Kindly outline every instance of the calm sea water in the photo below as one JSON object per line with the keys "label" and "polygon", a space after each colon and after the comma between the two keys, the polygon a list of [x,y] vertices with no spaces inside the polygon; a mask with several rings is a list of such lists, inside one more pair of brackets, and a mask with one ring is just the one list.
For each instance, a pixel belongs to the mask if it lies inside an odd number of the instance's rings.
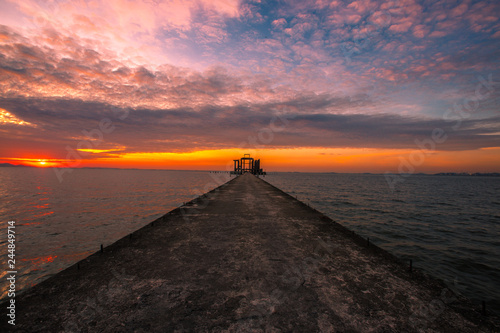
{"label": "calm sea water", "polygon": [[[445,281],[453,289],[479,303],[485,300],[489,309],[500,313],[500,178],[416,176],[409,177],[392,192],[381,175],[338,174],[276,173],[264,179],[328,215],[335,220],[404,260],[413,259],[414,265]],[[2,249],[0,283],[2,298],[6,296],[7,221],[16,220],[16,250],[17,288],[21,289],[31,286],[99,250],[100,244],[105,246],[134,231],[194,197],[215,187],[223,181],[224,175],[205,172],[147,170],[76,169],[71,174],[65,173],[63,183],[59,182],[52,169],[27,168],[0,168],[0,245]]]}
{"label": "calm sea water", "polygon": [[279,173],[266,176],[265,180],[303,201],[329,216],[336,221],[361,235],[405,261],[412,259],[414,265],[445,281],[450,288],[480,304],[484,300],[490,310],[500,315],[500,178],[487,177],[439,176],[413,175],[398,185],[392,193],[383,175],[355,174],[326,174]]}

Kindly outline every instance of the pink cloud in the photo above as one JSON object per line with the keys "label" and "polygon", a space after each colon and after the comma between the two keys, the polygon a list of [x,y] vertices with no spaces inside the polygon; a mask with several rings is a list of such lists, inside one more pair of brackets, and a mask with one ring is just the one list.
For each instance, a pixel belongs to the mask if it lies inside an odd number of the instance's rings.
{"label": "pink cloud", "polygon": [[369,22],[379,27],[385,27],[389,25],[392,19],[390,13],[386,11],[375,11],[369,18]]}
{"label": "pink cloud", "polygon": [[361,15],[354,13],[334,13],[330,15],[329,16],[329,20],[330,24],[339,26],[346,24],[354,24],[358,23],[361,19]]}
{"label": "pink cloud", "polygon": [[261,23],[265,21],[265,19],[262,15],[257,9],[255,5],[247,3],[245,3],[240,5],[239,11],[239,15],[240,19],[251,22],[256,23]]}
{"label": "pink cloud", "polygon": [[[46,96],[67,94],[81,97],[110,99],[114,103],[130,99],[131,105],[137,105],[141,91],[147,91],[147,97],[140,102],[152,107],[202,104],[203,100],[228,105],[255,95],[254,88],[234,81],[231,89],[209,84],[210,78],[218,77],[231,78],[220,74],[207,74],[205,69],[216,63],[223,63],[241,81],[240,71],[254,72],[295,88],[311,87],[320,91],[331,89],[334,79],[351,76],[364,82],[368,80],[406,81],[418,72],[424,75],[435,70],[455,70],[451,64],[433,67],[416,61],[422,56],[434,57],[421,52],[437,41],[425,37],[442,37],[464,27],[470,19],[470,29],[487,33],[496,38],[500,36],[493,20],[494,7],[484,5],[471,7],[464,11],[464,7],[438,3],[433,10],[424,12],[416,0],[386,1],[357,0],[349,3],[306,0],[298,0],[278,9],[279,14],[258,12],[258,2],[240,4],[236,1],[193,1],[170,0],[153,5],[152,1],[115,0],[74,3],[50,9],[41,1],[26,0],[23,4],[25,12],[40,18],[40,25],[25,34],[34,46],[47,50],[43,55],[58,70],[44,71],[40,63],[28,70],[39,81],[25,85],[28,93]],[[244,24],[245,33],[237,36],[227,29],[228,18],[238,18],[230,24]],[[251,24],[268,19],[274,30],[248,29]],[[340,47],[353,46],[361,55],[352,53],[349,66]],[[25,52],[22,57],[35,64],[40,54]],[[374,64],[380,69],[376,77],[366,68]],[[82,77],[82,86],[77,88],[72,80],[77,77]],[[177,66],[182,65],[192,68],[186,74]],[[460,19],[451,18],[452,11],[465,17]],[[0,42],[12,37],[0,34]],[[177,65],[171,68],[159,66],[166,63]],[[186,86],[194,87],[200,92],[194,93]],[[326,75],[334,66],[336,73]],[[412,74],[411,66],[419,64]],[[250,75],[249,81],[260,81]],[[399,35],[386,34],[386,30]],[[73,61],[61,61],[62,57]],[[8,73],[13,77],[19,73]]]}
{"label": "pink cloud", "polygon": [[496,2],[492,3],[485,3],[479,2],[471,6],[469,10],[465,13],[464,17],[469,21],[471,29],[476,32],[492,32],[498,21],[498,15],[495,14],[500,12],[500,3]]}
{"label": "pink cloud", "polygon": [[[156,1],[140,0],[136,1],[124,0],[98,0],[90,2],[49,2],[33,0],[27,0],[22,2],[16,2],[15,6],[23,16],[32,23],[31,36],[40,37],[40,31],[47,28],[84,40],[91,41],[100,52],[105,53],[105,49],[124,60],[135,62],[148,62],[152,64],[160,64],[173,60],[165,46],[164,39],[159,33],[166,30],[175,31],[180,35],[187,31],[195,29],[201,43],[210,41],[221,42],[225,39],[224,24],[224,19],[241,17],[241,8],[239,0],[174,0]],[[20,23],[19,27],[26,31],[26,24]],[[201,15],[205,21],[200,22]],[[97,48],[97,42],[102,43]]]}
{"label": "pink cloud", "polygon": [[413,71],[420,72],[424,72],[428,70],[428,67],[427,66],[419,65],[420,66],[416,66],[412,68]]}
{"label": "pink cloud", "polygon": [[275,20],[272,22],[272,26],[276,29],[280,29],[280,30],[284,28],[285,27],[287,23],[286,19],[282,18]]}
{"label": "pink cloud", "polygon": [[443,31],[434,31],[428,36],[431,37],[438,38],[443,37],[447,35],[447,33]]}
{"label": "pink cloud", "polygon": [[293,29],[295,37],[296,36],[302,36],[306,33],[314,29],[315,27],[312,23],[308,22],[302,22],[294,25],[292,29]]}
{"label": "pink cloud", "polygon": [[446,21],[439,22],[435,25],[435,29],[438,30],[443,31],[452,32],[458,28],[460,24],[460,21],[454,20],[448,20]]}
{"label": "pink cloud", "polygon": [[450,13],[452,17],[456,17],[464,14],[468,9],[468,4],[465,2],[464,2],[452,9]]}
{"label": "pink cloud", "polygon": [[[300,67],[301,71],[290,71],[289,65],[288,52],[278,40],[266,39],[249,51],[268,52],[272,61],[263,66],[256,60],[252,65],[254,70],[262,72],[263,76],[230,71],[219,68],[210,68],[204,71],[197,71],[169,65],[160,66],[156,68],[145,66],[132,67],[118,61],[106,61],[103,54],[84,48],[74,39],[65,46],[67,56],[62,59],[56,56],[65,38],[52,31],[55,43],[53,47],[22,44],[18,42],[22,37],[13,35],[5,30],[0,30],[0,35],[11,41],[0,45],[0,51],[4,58],[0,58],[0,75],[3,79],[0,83],[0,94],[6,97],[60,98],[100,102],[115,105],[123,105],[131,107],[147,107],[152,109],[167,108],[199,108],[207,105],[233,106],[245,101],[252,100],[258,95],[267,102],[278,101],[295,92],[292,86],[304,87],[304,82],[308,82],[308,87],[328,88],[321,68],[318,64],[329,60],[329,55],[320,48],[316,49],[304,43],[297,43],[292,47],[295,54],[307,67]],[[23,71],[9,70],[15,64],[23,67]],[[304,75],[308,73],[307,80]]]}
{"label": "pink cloud", "polygon": [[388,52],[393,52],[399,44],[393,41],[386,44],[385,45],[382,49],[383,51]]}
{"label": "pink cloud", "polygon": [[429,28],[427,26],[423,25],[417,25],[413,27],[413,35],[418,38],[422,38],[426,37],[429,32]]}
{"label": "pink cloud", "polygon": [[367,0],[356,0],[358,1],[354,1],[347,5],[347,8],[353,9],[357,11],[359,14],[364,15],[375,10],[379,7],[379,3],[375,1]]}
{"label": "pink cloud", "polygon": [[294,52],[309,63],[314,63],[327,62],[330,58],[328,54],[321,49],[317,49],[310,46],[301,42],[298,42],[291,47]]}
{"label": "pink cloud", "polygon": [[355,24],[359,22],[360,22],[361,18],[362,17],[358,14],[352,14],[345,17],[345,22],[351,24]]}
{"label": "pink cloud", "polygon": [[213,26],[207,25],[199,25],[196,29],[198,33],[197,35],[198,39],[199,42],[204,43],[220,43],[224,42],[227,36],[228,35],[226,31],[220,27]]}
{"label": "pink cloud", "polygon": [[389,30],[394,32],[403,33],[401,32],[406,32],[409,30],[413,23],[411,21],[407,21],[399,24],[394,24],[389,27]]}
{"label": "pink cloud", "polygon": [[444,20],[449,16],[445,13],[441,13],[435,17],[436,21],[440,21]]}

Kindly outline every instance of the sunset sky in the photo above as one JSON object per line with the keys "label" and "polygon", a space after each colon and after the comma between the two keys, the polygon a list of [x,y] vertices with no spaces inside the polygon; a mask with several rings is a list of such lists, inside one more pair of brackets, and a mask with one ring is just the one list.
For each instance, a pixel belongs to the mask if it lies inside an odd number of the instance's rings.
{"label": "sunset sky", "polygon": [[170,0],[101,0],[0,0],[0,163],[63,167],[99,167],[222,170],[245,153],[261,159],[263,168],[269,171],[372,172],[500,172],[500,1],[490,1],[344,1],[300,0],[294,1]]}

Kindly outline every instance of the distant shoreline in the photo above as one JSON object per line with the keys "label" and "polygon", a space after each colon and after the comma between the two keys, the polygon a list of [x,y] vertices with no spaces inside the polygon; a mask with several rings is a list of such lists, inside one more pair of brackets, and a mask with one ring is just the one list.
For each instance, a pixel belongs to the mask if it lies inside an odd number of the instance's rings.
{"label": "distant shoreline", "polygon": [[[441,176],[456,176],[489,177],[500,177],[500,172],[496,172],[482,173],[478,172],[474,173],[469,173],[463,172],[459,173],[453,172],[442,172],[433,174],[429,173],[415,173],[411,174],[399,173],[377,173],[363,172],[355,173],[333,172],[313,172],[291,171],[271,171],[267,173],[270,175],[274,173],[304,173],[327,174],[354,174],[377,175],[383,175],[387,174],[392,175],[404,175]],[[80,167],[78,168],[69,168],[72,169],[98,169],[121,170],[149,170],[172,171],[179,171],[202,172],[228,172],[230,171],[212,170],[194,170],[172,169],[150,169],[128,168],[100,167]],[[0,163],[0,167],[22,167],[42,169],[48,169],[59,168],[57,167],[42,167],[32,166],[20,164],[17,165],[9,163]],[[61,169],[67,167],[58,167]]]}

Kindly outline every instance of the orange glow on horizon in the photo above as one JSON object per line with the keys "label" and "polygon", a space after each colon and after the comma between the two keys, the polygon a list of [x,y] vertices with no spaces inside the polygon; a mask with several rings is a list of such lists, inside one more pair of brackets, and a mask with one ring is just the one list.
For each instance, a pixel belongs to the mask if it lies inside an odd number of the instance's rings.
{"label": "orange glow on horizon", "polygon": [[0,158],[0,163],[8,163],[19,166],[28,166],[44,168],[57,167],[61,166],[65,161],[60,159],[40,158]]}
{"label": "orange glow on horizon", "polygon": [[427,173],[446,172],[499,172],[500,158],[500,147],[466,151],[435,151],[423,153],[417,150],[399,149],[335,148],[257,149],[259,150],[232,148],[234,149],[205,150],[190,152],[171,152],[119,153],[111,155],[107,154],[108,150],[97,150],[83,159],[67,161],[63,159],[31,158],[3,159],[10,163],[14,161],[21,164],[39,167],[68,167],[72,168],[91,167],[196,170],[231,170],[233,166],[233,160],[239,158],[248,153],[254,158],[262,160],[262,166],[265,171],[334,172],[370,172],[374,173],[397,172],[423,172]]}
{"label": "orange glow on horizon", "polygon": [[47,159],[39,159],[36,161],[30,160],[26,161],[26,164],[32,166],[44,168],[51,167],[56,167],[60,165],[60,161],[55,161]]}

